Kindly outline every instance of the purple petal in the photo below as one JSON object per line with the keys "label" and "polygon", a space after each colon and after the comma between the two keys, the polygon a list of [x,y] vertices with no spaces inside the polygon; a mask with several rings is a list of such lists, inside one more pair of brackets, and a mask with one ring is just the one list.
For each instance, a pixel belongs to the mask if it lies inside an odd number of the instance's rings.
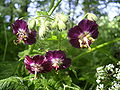
{"label": "purple petal", "polygon": [[50,72],[52,69],[52,65],[50,61],[48,61],[44,62],[41,66],[43,67],[43,70],[40,72],[43,73]]}
{"label": "purple petal", "polygon": [[82,30],[78,27],[80,26],[76,26],[72,28],[71,28],[68,33],[68,37],[71,38],[78,38],[78,37],[82,32]]}
{"label": "purple petal", "polygon": [[25,63],[26,70],[27,68],[29,72],[33,74],[36,72],[32,71],[31,66],[26,64]]}
{"label": "purple petal", "polygon": [[[86,20],[82,20],[78,25],[81,30],[83,31],[87,31],[91,32],[93,30],[98,27],[98,26],[95,21]],[[94,28],[93,29],[93,27],[94,27]]]}
{"label": "purple petal", "polygon": [[16,20],[12,25],[14,35],[15,34],[17,34],[18,30],[21,29],[25,30],[27,32],[28,31],[28,27],[27,23],[23,20]]}
{"label": "purple petal", "polygon": [[80,48],[80,44],[78,40],[80,39],[70,39],[70,42],[72,46],[76,48]]}
{"label": "purple petal", "polygon": [[24,43],[30,45],[34,44],[36,41],[36,31],[31,31],[33,32],[28,33],[28,36],[26,40],[24,40]]}
{"label": "purple petal", "polygon": [[58,68],[60,69],[64,69],[68,68],[71,64],[71,59],[67,58],[66,58],[63,60],[63,64]]}
{"label": "purple petal", "polygon": [[95,40],[97,38],[99,33],[98,30],[94,30],[91,34],[91,35]]}
{"label": "purple petal", "polygon": [[42,64],[44,61],[44,56],[36,55],[32,57],[32,61],[33,60],[35,64]]}
{"label": "purple petal", "polygon": [[28,55],[26,56],[25,57],[24,63],[29,65],[34,62],[33,61]]}
{"label": "purple petal", "polygon": [[60,51],[50,51],[46,52],[46,55],[45,55],[47,59],[51,60],[51,59],[55,58],[59,58],[62,59],[66,57],[65,53],[63,51],[59,50]]}
{"label": "purple petal", "polygon": [[89,32],[98,31],[98,23],[97,25],[95,21],[93,25],[92,24],[90,29]]}
{"label": "purple petal", "polygon": [[65,53],[63,51],[59,50],[60,51],[54,51],[54,56],[55,58],[59,58],[62,59],[66,57]]}

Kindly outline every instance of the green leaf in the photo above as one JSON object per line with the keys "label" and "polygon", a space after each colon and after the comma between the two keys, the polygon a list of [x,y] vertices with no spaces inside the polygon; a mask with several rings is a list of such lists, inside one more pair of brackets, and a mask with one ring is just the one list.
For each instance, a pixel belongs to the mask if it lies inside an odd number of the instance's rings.
{"label": "green leaf", "polygon": [[23,80],[21,77],[11,77],[4,79],[0,80],[0,90],[28,90],[27,86],[24,85]]}
{"label": "green leaf", "polygon": [[25,59],[23,58],[27,55],[29,55],[29,50],[25,50],[23,51],[18,53],[19,58],[20,57],[19,61],[23,59]]}
{"label": "green leaf", "polygon": [[0,65],[0,79],[6,78],[14,74],[16,70],[18,63],[18,62],[13,61],[15,62],[11,61],[3,61],[5,62],[1,62]]}

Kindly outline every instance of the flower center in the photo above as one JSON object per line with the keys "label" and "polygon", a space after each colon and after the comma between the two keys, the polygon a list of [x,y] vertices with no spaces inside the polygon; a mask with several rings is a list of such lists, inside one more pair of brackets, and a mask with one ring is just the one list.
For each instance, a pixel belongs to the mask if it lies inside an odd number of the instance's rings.
{"label": "flower center", "polygon": [[58,69],[61,64],[62,64],[62,60],[58,58],[53,59],[51,60],[53,64],[51,65],[56,68],[57,71],[57,67]]}
{"label": "flower center", "polygon": [[33,63],[31,64],[30,64],[32,72],[33,71],[39,72],[44,69],[43,68],[42,66],[38,64]]}
{"label": "flower center", "polygon": [[28,36],[27,35],[26,31],[22,29],[19,29],[17,34],[16,34],[18,37],[18,41],[16,42],[20,42],[22,40],[26,40]]}
{"label": "flower center", "polygon": [[90,44],[94,42],[95,41],[88,32],[83,32],[85,33],[78,36],[81,49],[82,48],[86,48],[86,47],[90,48]]}

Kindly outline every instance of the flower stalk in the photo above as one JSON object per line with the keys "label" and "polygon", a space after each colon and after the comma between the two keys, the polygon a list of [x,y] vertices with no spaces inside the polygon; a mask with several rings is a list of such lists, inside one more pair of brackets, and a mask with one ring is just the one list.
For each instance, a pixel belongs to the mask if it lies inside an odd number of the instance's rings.
{"label": "flower stalk", "polygon": [[35,74],[34,79],[37,79],[37,71],[35,69]]}

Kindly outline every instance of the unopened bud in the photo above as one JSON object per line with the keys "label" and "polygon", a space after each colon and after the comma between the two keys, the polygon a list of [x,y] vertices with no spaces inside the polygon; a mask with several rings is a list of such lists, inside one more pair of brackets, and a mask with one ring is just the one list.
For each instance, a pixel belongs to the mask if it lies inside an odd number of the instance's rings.
{"label": "unopened bud", "polygon": [[28,27],[29,29],[33,29],[35,27],[36,23],[35,19],[30,19],[32,20],[28,20]]}
{"label": "unopened bud", "polygon": [[97,16],[95,14],[91,13],[87,13],[87,19],[92,21],[96,21],[97,20]]}
{"label": "unopened bud", "polygon": [[66,27],[66,26],[64,22],[60,20],[59,20],[58,24],[59,30],[67,28]]}

